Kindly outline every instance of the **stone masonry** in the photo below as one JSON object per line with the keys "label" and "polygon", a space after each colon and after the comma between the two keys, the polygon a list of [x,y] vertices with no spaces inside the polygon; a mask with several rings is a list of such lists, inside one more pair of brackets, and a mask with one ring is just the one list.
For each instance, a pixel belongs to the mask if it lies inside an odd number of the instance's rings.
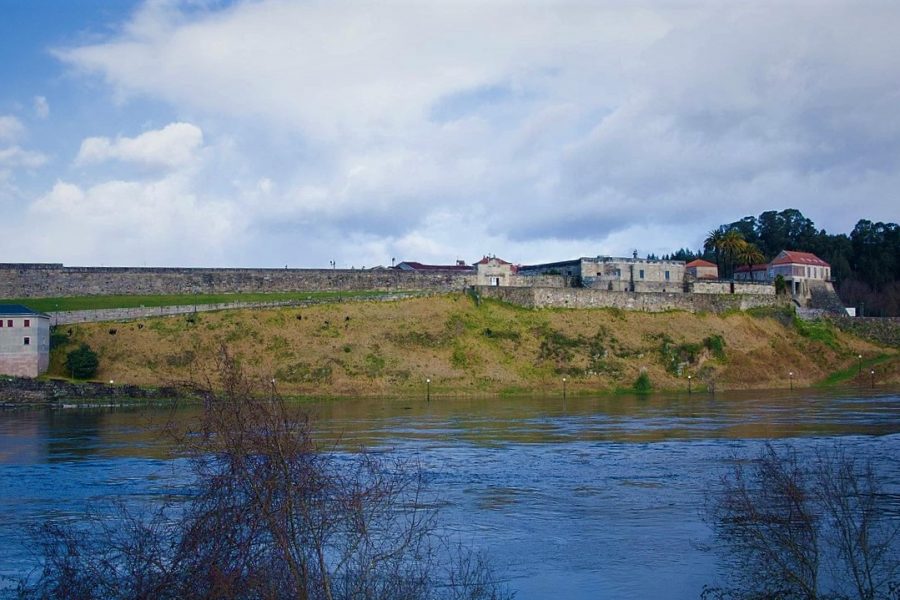
{"label": "stone masonry", "polygon": [[530,308],[615,308],[626,310],[653,312],[663,312],[669,310],[683,310],[695,313],[700,312],[722,313],[737,310],[746,310],[754,308],[788,306],[791,300],[785,296],[750,294],[696,294],[649,292],[638,293],[579,288],[568,288],[494,287],[486,286],[477,288],[478,294],[484,298],[491,298]]}
{"label": "stone masonry", "polygon": [[368,270],[342,269],[252,269],[226,268],[151,268],[129,267],[67,267],[60,264],[0,264],[0,298],[63,297],[101,295],[153,295],[176,294],[367,290],[388,291],[445,291],[462,290],[474,283],[473,276],[449,272],[434,272],[424,273],[387,269]]}

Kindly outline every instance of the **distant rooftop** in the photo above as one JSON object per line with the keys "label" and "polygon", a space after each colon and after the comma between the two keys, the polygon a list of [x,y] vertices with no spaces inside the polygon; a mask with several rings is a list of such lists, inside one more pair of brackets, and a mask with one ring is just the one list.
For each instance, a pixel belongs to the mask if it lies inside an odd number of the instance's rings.
{"label": "distant rooftop", "polygon": [[414,261],[403,261],[396,266],[397,269],[408,271],[440,271],[463,272],[473,272],[475,268],[464,263],[464,261],[459,261],[454,265],[429,265]]}
{"label": "distant rooftop", "polygon": [[699,267],[718,268],[718,266],[712,262],[701,259],[696,259],[686,264],[686,267],[690,268],[695,267]]}
{"label": "distant rooftop", "polygon": [[0,304],[0,315],[5,316],[27,316],[48,317],[48,315],[31,309],[21,304]]}
{"label": "distant rooftop", "polygon": [[828,263],[818,257],[814,254],[806,252],[783,250],[771,263],[771,265],[792,264],[800,264],[827,267],[831,267]]}

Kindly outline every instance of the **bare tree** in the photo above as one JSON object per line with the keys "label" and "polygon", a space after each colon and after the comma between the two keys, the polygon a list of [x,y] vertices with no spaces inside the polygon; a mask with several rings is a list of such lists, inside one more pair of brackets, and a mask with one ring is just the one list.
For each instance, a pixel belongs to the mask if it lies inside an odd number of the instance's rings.
{"label": "bare tree", "polygon": [[820,452],[817,461],[817,492],[826,522],[825,539],[833,552],[833,579],[840,583],[839,592],[843,597],[871,600],[888,597],[892,589],[897,598],[900,570],[900,552],[898,548],[900,529],[895,515],[893,524],[884,504],[886,496],[881,489],[871,463],[860,463],[847,454],[842,448]]}
{"label": "bare tree", "polygon": [[730,584],[723,588],[706,588],[702,597],[724,599],[857,599],[864,600],[896,598],[899,553],[896,544],[900,524],[891,516],[871,464],[860,464],[841,450],[818,450],[814,460],[801,460],[793,446],[780,451],[768,443],[757,459],[748,464],[738,460],[707,503],[707,517],[714,526],[730,574]]}
{"label": "bare tree", "polygon": [[227,353],[222,353],[221,393],[208,388],[192,391],[204,404],[203,416],[185,433],[178,433],[181,447],[190,461],[194,490],[188,498],[163,504],[147,516],[121,505],[115,510],[75,524],[46,523],[37,537],[43,567],[30,582],[22,584],[20,596],[30,598],[218,598],[333,600],[501,599],[511,597],[482,557],[464,548],[454,548],[437,531],[437,517],[418,466],[399,459],[364,453],[324,452],[316,446],[306,414],[282,400],[272,385],[263,395],[247,380]]}

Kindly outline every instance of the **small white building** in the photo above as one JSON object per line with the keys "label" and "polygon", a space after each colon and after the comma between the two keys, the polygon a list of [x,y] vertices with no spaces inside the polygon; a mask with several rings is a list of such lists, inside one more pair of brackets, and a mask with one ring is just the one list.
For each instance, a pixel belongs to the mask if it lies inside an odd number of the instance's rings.
{"label": "small white building", "polygon": [[50,317],[46,314],[34,311],[22,305],[0,304],[0,374],[23,377],[36,377],[47,371],[49,364],[50,327]]}
{"label": "small white building", "polygon": [[517,266],[495,256],[485,256],[475,264],[477,272],[476,285],[487,286],[506,286],[513,285],[514,277],[517,271]]}

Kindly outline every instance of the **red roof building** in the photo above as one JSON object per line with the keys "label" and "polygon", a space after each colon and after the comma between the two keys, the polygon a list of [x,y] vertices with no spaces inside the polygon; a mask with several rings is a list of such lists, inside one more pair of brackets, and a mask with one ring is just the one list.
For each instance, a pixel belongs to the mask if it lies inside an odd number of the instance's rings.
{"label": "red roof building", "polygon": [[697,259],[690,262],[685,265],[685,272],[690,275],[698,279],[718,279],[718,265],[702,259]]}
{"label": "red roof building", "polygon": [[774,279],[777,275],[781,275],[787,280],[813,279],[827,281],[831,280],[830,265],[812,253],[783,250],[769,264],[769,278]]}

